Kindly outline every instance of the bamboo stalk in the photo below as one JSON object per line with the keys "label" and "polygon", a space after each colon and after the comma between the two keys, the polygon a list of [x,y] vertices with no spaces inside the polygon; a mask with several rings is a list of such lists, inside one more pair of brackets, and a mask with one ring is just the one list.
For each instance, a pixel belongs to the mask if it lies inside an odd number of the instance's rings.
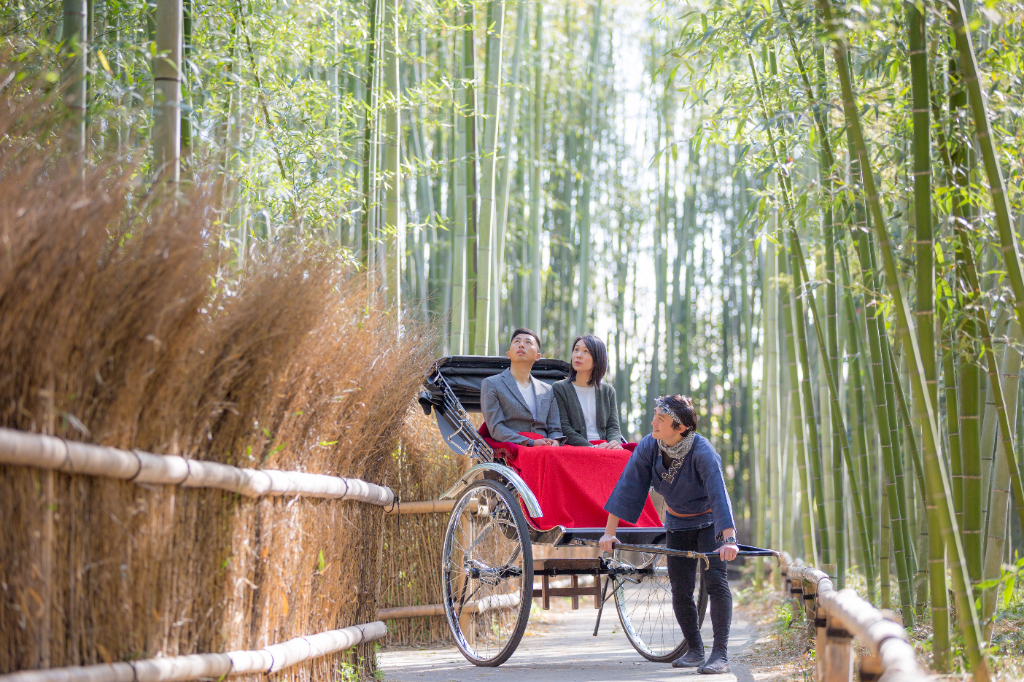
{"label": "bamboo stalk", "polygon": [[[597,139],[598,79],[602,9],[602,0],[597,0],[594,10],[589,62],[588,85],[589,90],[588,117],[582,167],[580,171],[583,179],[579,224],[580,251],[579,256],[580,269],[574,335],[586,334],[586,325],[587,315],[592,311],[588,302],[590,283],[591,237],[591,197],[593,180],[591,170]],[[672,358],[667,357],[665,366],[671,366]]]}
{"label": "bamboo stalk", "polygon": [[182,28],[183,20],[182,0],[158,0],[156,8],[156,56],[154,62],[154,92],[155,96],[153,134],[155,176],[169,183],[178,183],[180,178],[181,91]]}
{"label": "bamboo stalk", "polygon": [[99,476],[131,481],[140,484],[160,484],[222,489],[250,497],[287,495],[360,501],[380,506],[390,506],[394,501],[394,493],[389,488],[358,480],[324,475],[263,469],[251,469],[169,455],[159,455],[138,451],[126,451],[9,429],[0,428],[0,463],[49,469],[71,474]]}
{"label": "bamboo stalk", "polygon": [[88,50],[88,37],[86,28],[89,24],[88,3],[84,0],[63,0],[63,40],[62,53],[64,64],[62,77],[64,92],[64,103],[69,111],[72,124],[67,131],[68,152],[75,154],[84,152],[86,144],[86,129]]}
{"label": "bamboo stalk", "polygon": [[[789,278],[789,292],[782,297],[784,330],[786,339],[787,355],[790,383],[790,406],[792,427],[795,433],[797,464],[801,489],[801,520],[803,533],[804,551],[817,565],[819,558],[814,525],[815,517],[811,512],[812,503],[811,484],[808,477],[807,466],[808,455],[804,438],[805,426],[800,396],[800,379],[797,366],[796,347],[794,336],[794,314],[792,308],[792,295],[793,281]],[[785,268],[786,258],[779,260]]]}
{"label": "bamboo stalk", "polygon": [[367,623],[293,639],[255,651],[236,651],[218,654],[197,654],[88,666],[22,671],[0,676],[2,682],[179,682],[200,678],[221,678],[228,675],[273,673],[309,660],[319,658],[385,637],[388,631],[386,624],[380,621]]}
{"label": "bamboo stalk", "polygon": [[[913,1],[904,1],[909,40],[913,134],[914,206],[916,237],[916,312],[919,322],[917,329],[925,381],[932,405],[938,406],[938,371],[936,362],[934,306],[934,258],[930,150],[930,103],[926,24],[924,15]],[[929,580],[933,633],[933,664],[936,670],[944,672],[949,670],[949,614],[944,547],[939,536],[937,512],[931,505],[928,510],[929,524]]]}
{"label": "bamboo stalk", "polygon": [[496,219],[495,193],[497,162],[497,145],[504,37],[505,0],[491,0],[489,16],[485,81],[486,98],[484,132],[481,148],[482,178],[479,232],[478,230],[476,297],[473,350],[476,355],[485,355],[496,352],[496,340],[490,336],[491,314],[491,305],[497,306],[497,301],[491,301],[492,278],[498,276],[493,270],[493,249],[495,245]]}
{"label": "bamboo stalk", "polygon": [[529,321],[530,327],[540,333],[543,303],[543,297],[541,271],[541,243],[543,223],[541,170],[544,163],[544,103],[545,105],[542,55],[543,3],[537,3],[534,52],[534,88],[532,96],[533,112],[531,146],[530,201],[530,281],[529,288],[530,316]]}

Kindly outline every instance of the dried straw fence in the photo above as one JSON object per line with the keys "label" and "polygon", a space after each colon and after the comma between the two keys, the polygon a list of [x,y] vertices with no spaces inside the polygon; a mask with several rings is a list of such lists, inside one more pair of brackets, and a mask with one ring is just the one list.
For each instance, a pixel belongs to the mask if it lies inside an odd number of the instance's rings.
{"label": "dried straw fence", "polygon": [[816,629],[816,668],[815,679],[819,682],[851,682],[854,670],[854,638],[860,642],[864,650],[857,661],[860,679],[864,682],[879,680],[887,682],[924,682],[929,678],[916,661],[913,646],[909,643],[905,629],[899,624],[888,619],[877,609],[850,589],[835,591],[830,577],[822,571],[806,565],[784,553],[782,569],[784,588],[797,602],[797,607]]}
{"label": "dried straw fence", "polygon": [[[260,651],[298,637],[375,621],[379,607],[410,604],[381,603],[391,568],[384,508],[349,500],[239,494],[266,485],[275,490],[274,470],[360,479],[401,491],[420,466],[425,481],[439,489],[447,462],[406,464],[409,402],[436,350],[432,335],[405,319],[401,336],[394,314],[380,307],[362,277],[313,244],[271,249],[237,273],[235,255],[220,251],[217,183],[185,188],[176,202],[137,184],[142,170],[123,158],[76,167],[61,160],[59,137],[36,126],[48,113],[44,90],[14,83],[0,93],[0,427],[63,439],[51,456],[74,464],[80,441],[133,453],[120,480],[57,469],[0,465],[0,673],[235,651]],[[373,672],[373,642],[276,672],[273,679],[322,680]],[[220,489],[154,484],[143,479],[158,468],[175,477],[185,459],[187,474],[227,466],[246,471]],[[0,58],[0,82],[8,68]],[[429,554],[436,566],[437,543]]]}

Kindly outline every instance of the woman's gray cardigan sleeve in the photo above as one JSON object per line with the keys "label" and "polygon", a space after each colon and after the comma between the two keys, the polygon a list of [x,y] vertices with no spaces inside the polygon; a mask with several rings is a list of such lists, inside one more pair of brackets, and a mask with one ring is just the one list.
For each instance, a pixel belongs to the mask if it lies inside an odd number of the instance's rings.
{"label": "woman's gray cardigan sleeve", "polygon": [[620,428],[617,405],[617,397],[614,387],[609,384],[602,383],[602,389],[605,399],[606,427],[605,440],[617,444],[621,443],[622,439]]}

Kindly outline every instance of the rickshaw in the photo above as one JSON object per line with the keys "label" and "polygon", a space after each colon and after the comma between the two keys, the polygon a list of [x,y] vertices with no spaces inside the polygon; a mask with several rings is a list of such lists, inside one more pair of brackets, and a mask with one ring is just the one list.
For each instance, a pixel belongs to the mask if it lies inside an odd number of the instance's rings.
{"label": "rickshaw", "polygon": [[[469,419],[468,412],[481,412],[480,392],[483,379],[500,373],[511,365],[506,357],[455,356],[438,359],[427,372],[418,401],[427,415],[434,411],[440,432],[452,452],[469,457],[472,465],[441,498],[455,500],[445,531],[441,558],[443,606],[455,643],[467,660],[478,666],[497,667],[513,654],[525,633],[534,596],[539,596],[545,610],[553,597],[569,597],[576,609],[581,598],[593,598],[597,612],[596,637],[605,602],[612,598],[625,635],[640,655],[653,662],[670,662],[685,653],[686,644],[673,612],[671,590],[667,573],[667,556],[679,556],[708,561],[704,554],[666,549],[665,527],[620,527],[616,534],[621,542],[610,557],[533,559],[533,545],[556,547],[596,546],[604,528],[539,527],[531,521],[544,515],[539,500],[508,461],[505,449],[492,447]],[[532,368],[533,377],[549,384],[568,377],[570,364],[556,359],[539,359]],[[701,578],[697,613],[703,623],[708,594]],[[742,555],[775,556],[774,552],[741,545]],[[582,585],[580,578],[590,575],[593,584]],[[535,578],[540,580],[540,595],[535,595]]]}

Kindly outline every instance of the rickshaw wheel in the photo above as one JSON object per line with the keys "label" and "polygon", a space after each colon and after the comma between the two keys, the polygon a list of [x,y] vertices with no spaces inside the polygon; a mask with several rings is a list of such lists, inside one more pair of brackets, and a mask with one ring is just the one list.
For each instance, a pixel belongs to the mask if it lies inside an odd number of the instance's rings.
{"label": "rickshaw wheel", "polygon": [[526,628],[532,603],[533,577],[533,559],[527,523],[517,498],[499,481],[481,480],[471,484],[456,502],[446,527],[442,557],[442,590],[446,617],[458,647],[468,661],[478,666],[493,667],[505,662],[517,648]]}
{"label": "rickshaw wheel", "polygon": [[635,552],[628,553],[616,551],[616,558],[625,559],[639,570],[634,574],[627,573],[614,579],[616,609],[625,634],[635,649],[646,659],[656,662],[671,662],[686,652],[686,641],[675,617],[672,605],[672,592],[667,571],[667,557],[663,555],[639,554]]}

